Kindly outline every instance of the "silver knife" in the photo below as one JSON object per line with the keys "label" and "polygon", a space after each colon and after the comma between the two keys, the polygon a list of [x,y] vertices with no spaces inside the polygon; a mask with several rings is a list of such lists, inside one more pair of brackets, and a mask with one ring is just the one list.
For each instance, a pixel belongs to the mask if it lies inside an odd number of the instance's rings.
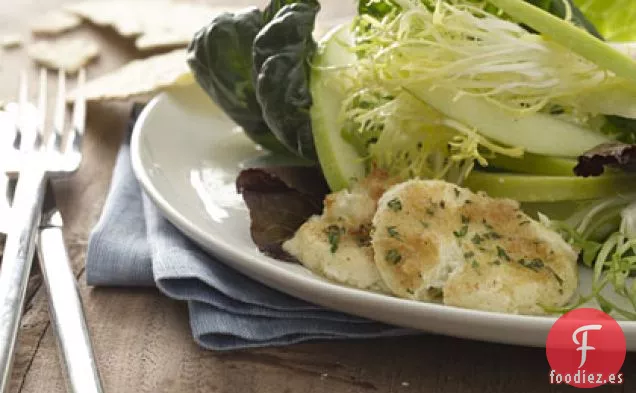
{"label": "silver knife", "polygon": [[85,317],[77,283],[71,267],[62,232],[63,223],[61,214],[57,208],[53,190],[49,181],[47,187],[38,238],[37,246],[38,258],[48,292],[50,318],[56,334],[62,365],[69,393],[103,393],[102,383],[96,362]]}

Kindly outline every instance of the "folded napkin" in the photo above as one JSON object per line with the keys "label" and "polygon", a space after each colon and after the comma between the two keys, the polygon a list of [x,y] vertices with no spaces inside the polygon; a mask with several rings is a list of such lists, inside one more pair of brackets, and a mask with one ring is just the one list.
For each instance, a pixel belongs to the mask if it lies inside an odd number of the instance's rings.
{"label": "folded napkin", "polygon": [[143,106],[138,104],[134,107],[126,139],[120,150],[114,170],[111,187],[101,216],[89,239],[86,269],[88,286],[155,286],[168,297],[187,302],[192,332],[197,343],[205,348],[215,350],[228,350],[252,347],[283,345],[314,340],[367,338],[413,334],[413,332],[326,309],[289,296],[254,281],[220,262],[193,243],[162,216],[157,208],[142,191],[132,171],[129,146],[130,130]]}

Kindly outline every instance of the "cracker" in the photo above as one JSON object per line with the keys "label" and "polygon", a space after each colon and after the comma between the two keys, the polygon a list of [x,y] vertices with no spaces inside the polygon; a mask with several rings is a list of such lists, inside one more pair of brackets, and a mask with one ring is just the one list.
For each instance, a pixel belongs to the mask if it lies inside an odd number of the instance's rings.
{"label": "cracker", "polygon": [[14,48],[18,47],[22,45],[23,41],[22,37],[19,34],[15,33],[8,33],[10,34],[5,34],[0,36],[0,48],[11,49],[9,48]]}
{"label": "cracker", "polygon": [[167,0],[107,1],[87,1],[69,5],[65,9],[100,26],[109,26],[116,30],[121,36],[135,38],[135,45],[140,50],[150,50],[169,47],[186,46],[191,40],[196,31],[207,24],[216,16],[226,11],[231,12],[237,11],[237,8],[227,7],[211,7],[206,5],[171,1]]}
{"label": "cracker", "polygon": [[[189,85],[195,83],[186,61],[186,49],[178,49],[167,53],[150,57],[145,59],[135,60],[112,72],[101,76],[87,82],[83,89],[83,93],[88,101],[125,99],[131,97],[153,93],[168,87]],[[68,99],[72,100],[79,92],[75,90],[69,94]]]}
{"label": "cracker", "polygon": [[74,73],[98,57],[100,49],[96,42],[92,40],[83,38],[75,38],[71,39],[63,39],[52,41],[40,41],[33,44],[28,47],[28,53],[31,58],[38,63],[48,68],[65,70],[70,73]]}
{"label": "cracker", "polygon": [[75,28],[82,24],[81,18],[74,14],[59,10],[48,12],[36,18],[31,22],[30,27],[33,34],[40,35],[57,35]]}

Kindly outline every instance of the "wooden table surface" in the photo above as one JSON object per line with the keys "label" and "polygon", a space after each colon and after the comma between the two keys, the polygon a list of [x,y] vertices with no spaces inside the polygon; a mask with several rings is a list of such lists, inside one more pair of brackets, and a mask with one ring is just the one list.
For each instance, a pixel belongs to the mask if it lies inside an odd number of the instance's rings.
{"label": "wooden table surface", "polygon": [[[303,344],[284,347],[219,353],[203,350],[194,343],[190,332],[186,305],[169,299],[152,289],[87,288],[84,277],[84,258],[88,236],[100,213],[109,185],[113,164],[132,102],[91,103],[88,108],[88,127],[86,139],[85,160],[78,174],[70,180],[56,184],[56,192],[66,224],[65,237],[79,281],[99,365],[107,393],[209,392],[246,393],[435,392],[467,393],[472,392],[541,392],[574,391],[570,387],[550,385],[548,381],[549,367],[543,350],[468,341],[439,336],[425,335],[415,337]],[[56,393],[65,391],[54,336],[50,325],[44,288],[37,269],[31,281],[28,304],[21,326],[21,332],[11,391],[26,393]],[[85,26],[69,35],[95,37],[104,49],[99,62],[89,69],[89,76],[110,70],[139,55],[129,41],[120,38],[108,29]],[[33,15],[57,8],[69,0],[22,0],[0,2],[0,32],[21,32],[28,38],[28,22]],[[17,72],[28,68],[34,81],[36,70],[22,49],[0,52],[0,100],[12,99],[17,89]],[[601,391],[636,391],[636,356],[629,354],[623,369],[626,385],[600,388]],[[350,11],[353,4],[330,0],[323,2],[323,17],[337,16]],[[242,0],[240,4],[249,5],[251,0]]]}

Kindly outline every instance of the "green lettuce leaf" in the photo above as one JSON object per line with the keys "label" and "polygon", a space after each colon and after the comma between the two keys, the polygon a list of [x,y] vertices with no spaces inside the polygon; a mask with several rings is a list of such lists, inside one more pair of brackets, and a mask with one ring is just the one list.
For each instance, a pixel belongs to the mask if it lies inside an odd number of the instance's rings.
{"label": "green lettuce leaf", "polygon": [[262,12],[254,7],[235,14],[224,13],[215,18],[212,22],[197,32],[188,46],[187,62],[197,82],[214,102],[236,123],[241,126],[248,137],[270,151],[285,151],[284,147],[271,133],[263,118],[252,81],[252,43],[263,25]]}
{"label": "green lettuce leaf", "polygon": [[636,2],[632,0],[573,0],[582,12],[596,27],[599,31],[608,41],[625,42],[636,40]]}
{"label": "green lettuce leaf", "polygon": [[[262,10],[251,7],[240,12],[220,14],[195,34],[188,47],[187,62],[197,82],[214,102],[237,124],[242,127],[246,135],[256,143],[273,152],[292,152],[305,158],[313,158],[313,141],[308,141],[306,129],[302,133],[303,147],[291,146],[288,142],[291,127],[295,127],[297,123],[282,124],[279,113],[264,114],[256,91],[259,72],[270,82],[276,77],[269,72],[280,74],[284,67],[274,67],[272,62],[267,69],[260,70],[264,60],[259,61],[259,66],[255,68],[253,56],[255,40],[262,31],[272,33],[264,33],[259,40],[258,54],[268,44],[272,50],[280,50],[289,57],[295,46],[271,46],[270,41],[274,38],[270,34],[280,31],[284,34],[288,33],[285,28],[281,29],[275,26],[285,26],[289,29],[289,21],[283,17],[276,19],[272,29],[270,24],[283,8],[287,9],[283,15],[290,14],[288,6],[299,2],[296,0],[273,0]],[[292,20],[304,24],[298,27],[303,39],[307,39],[307,30],[310,36],[313,29],[316,10],[309,18],[298,16],[306,13],[294,9]],[[294,72],[292,80],[298,82],[291,86],[302,85],[306,77],[299,72]],[[299,0],[313,7],[317,7],[318,3],[314,0]],[[281,80],[274,85],[279,90],[287,85]],[[310,56],[312,52],[308,51],[296,54],[300,56]],[[308,91],[304,93],[304,102],[308,100]],[[279,100],[283,94],[279,91],[277,95]],[[276,130],[271,130],[269,124],[273,124]],[[262,89],[271,87],[264,84]],[[301,117],[295,114],[294,119]],[[277,135],[284,135],[282,139]]]}
{"label": "green lettuce leaf", "polygon": [[313,33],[316,16],[320,8],[319,4],[314,1],[284,5],[273,18],[256,36],[253,46],[253,72],[255,77],[256,95],[263,112],[263,117],[273,134],[290,150],[301,157],[313,161],[317,160],[309,111],[312,101],[309,85],[310,61],[316,49]]}

